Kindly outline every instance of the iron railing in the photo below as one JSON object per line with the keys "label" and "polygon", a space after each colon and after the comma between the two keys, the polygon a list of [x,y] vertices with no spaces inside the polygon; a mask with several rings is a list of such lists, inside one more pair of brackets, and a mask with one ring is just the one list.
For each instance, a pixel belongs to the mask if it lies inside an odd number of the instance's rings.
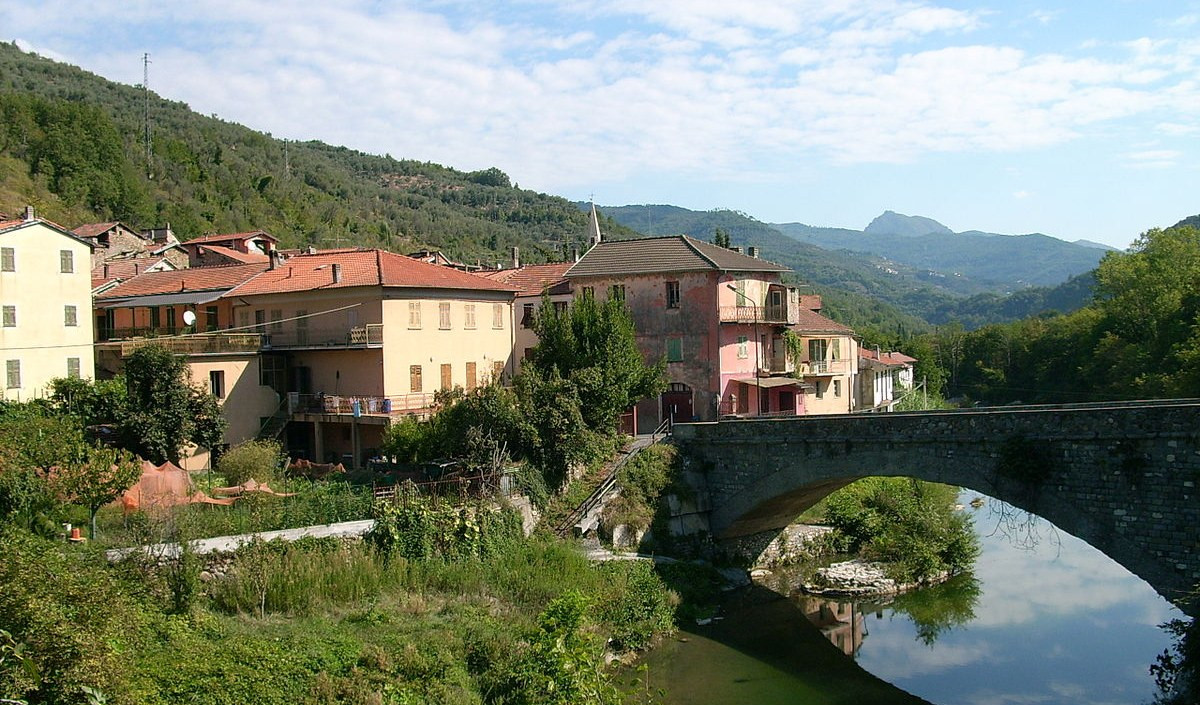
{"label": "iron railing", "polygon": [[299,348],[362,348],[383,347],[383,324],[369,324],[356,326],[326,327],[300,327],[292,326],[276,328],[271,324],[266,324],[261,327],[264,332],[264,347],[272,349]]}
{"label": "iron railing", "polygon": [[172,337],[138,337],[126,339],[106,341],[100,345],[119,350],[121,356],[127,355],[139,347],[149,344],[161,345],[175,354],[186,355],[249,353],[258,352],[262,346],[262,336],[255,333],[205,333],[201,334],[189,334]]}
{"label": "iron railing", "polygon": [[763,306],[723,306],[719,308],[720,321],[724,323],[748,323],[785,324],[789,323],[787,306],[783,304]]}
{"label": "iron railing", "polygon": [[291,393],[288,400],[290,413],[330,414],[360,416],[385,416],[428,413],[435,404],[434,393],[421,393],[387,396],[355,395],[304,394]]}

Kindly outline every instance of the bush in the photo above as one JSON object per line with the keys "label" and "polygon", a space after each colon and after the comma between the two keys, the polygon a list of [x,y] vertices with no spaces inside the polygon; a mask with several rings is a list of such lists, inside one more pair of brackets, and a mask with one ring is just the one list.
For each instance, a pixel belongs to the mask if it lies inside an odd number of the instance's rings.
{"label": "bush", "polygon": [[217,471],[229,486],[239,485],[250,479],[266,482],[275,478],[283,456],[281,447],[276,441],[250,440],[233,447],[221,455],[217,463]]}
{"label": "bush", "polygon": [[614,648],[618,650],[641,650],[648,647],[656,636],[672,632],[674,628],[674,608],[678,598],[667,590],[650,561],[611,561],[601,565],[598,569],[604,577],[606,595],[600,606],[600,617],[609,628]]}
{"label": "bush", "polygon": [[862,552],[866,557],[888,563],[892,577],[905,582],[926,580],[945,572],[959,572],[970,567],[979,551],[978,540],[971,528],[969,519],[954,510],[955,490],[951,487],[902,478],[871,477],[858,481],[827,497],[825,513],[827,522],[836,529],[845,549],[850,552]]}

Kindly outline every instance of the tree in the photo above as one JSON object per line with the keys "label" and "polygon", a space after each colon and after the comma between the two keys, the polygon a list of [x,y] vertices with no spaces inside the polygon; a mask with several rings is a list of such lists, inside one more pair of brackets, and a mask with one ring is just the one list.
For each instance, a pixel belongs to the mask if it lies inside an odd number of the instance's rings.
{"label": "tree", "polygon": [[62,498],[68,503],[86,507],[89,511],[90,537],[96,539],[96,515],[99,508],[115,500],[138,480],[141,474],[141,466],[128,451],[112,448],[94,447],[89,449],[86,460],[82,462],[69,462],[59,466],[52,476],[52,481]]}
{"label": "tree", "polygon": [[615,432],[620,414],[640,399],[658,395],[666,386],[664,360],[647,365],[637,345],[632,317],[623,301],[611,298],[600,304],[591,296],[576,297],[568,309],[558,310],[545,298],[532,324],[540,342],[531,352],[526,364],[537,370],[544,379],[561,378],[575,387],[583,403],[579,410],[589,429],[605,433]]}
{"label": "tree", "polygon": [[715,227],[712,243],[720,247],[729,248],[731,245],[730,237],[727,231],[720,227]]}
{"label": "tree", "polygon": [[126,362],[127,402],[119,420],[123,446],[156,463],[166,461],[179,462],[184,448],[191,443],[208,448],[220,443],[227,424],[214,397],[193,387],[187,368],[182,359],[160,345],[149,344],[139,347],[131,353]]}

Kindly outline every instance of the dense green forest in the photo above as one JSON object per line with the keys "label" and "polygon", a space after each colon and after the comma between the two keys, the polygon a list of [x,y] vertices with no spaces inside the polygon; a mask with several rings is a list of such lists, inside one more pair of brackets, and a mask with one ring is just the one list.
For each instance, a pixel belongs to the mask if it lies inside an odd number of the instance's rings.
{"label": "dense green forest", "polygon": [[[349,244],[381,247],[402,252],[433,246],[465,261],[496,262],[518,245],[526,262],[560,259],[586,242],[587,216],[565,199],[518,188],[498,167],[467,173],[430,163],[376,156],[317,142],[287,142],[216,118],[199,115],[183,104],[150,95],[151,153],[146,157],[143,115],[147,95],[139,88],[114,83],[79,69],[23,52],[14,45],[0,43],[0,212],[17,213],[26,204],[67,227],[116,218],[135,228],[170,224],[181,240],[207,233],[264,229],[279,237],[284,246]],[[635,234],[607,221],[604,230],[624,238]]]}
{"label": "dense green forest", "polygon": [[901,345],[922,349],[915,354],[931,356],[945,376],[947,394],[985,403],[1098,401],[1143,398],[1200,396],[1200,228],[1180,224],[1166,229],[1152,229],[1141,236],[1126,253],[1108,253],[1094,273],[1096,294],[1092,303],[1072,313],[1032,317],[1010,323],[988,325],[970,332],[955,324]]}

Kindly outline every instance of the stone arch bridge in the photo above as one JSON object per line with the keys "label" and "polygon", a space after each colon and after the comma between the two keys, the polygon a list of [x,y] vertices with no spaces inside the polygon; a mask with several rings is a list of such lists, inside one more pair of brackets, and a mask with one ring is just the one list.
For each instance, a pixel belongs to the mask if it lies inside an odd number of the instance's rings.
{"label": "stone arch bridge", "polygon": [[1042,517],[1108,555],[1193,616],[1200,612],[1200,605],[1180,601],[1200,580],[1200,399],[1138,402],[989,408],[952,411],[752,419],[675,425],[673,438],[687,461],[687,476],[696,489],[696,516],[717,540],[775,534],[827,494],[859,478],[870,476],[906,476],[974,489]]}

